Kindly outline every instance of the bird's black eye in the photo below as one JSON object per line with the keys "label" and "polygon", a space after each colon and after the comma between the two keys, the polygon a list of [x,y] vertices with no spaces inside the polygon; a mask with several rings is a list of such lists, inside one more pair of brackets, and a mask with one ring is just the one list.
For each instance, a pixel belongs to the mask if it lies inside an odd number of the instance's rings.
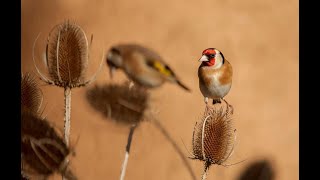
{"label": "bird's black eye", "polygon": [[215,57],[215,54],[210,54],[208,55],[210,59],[211,58]]}

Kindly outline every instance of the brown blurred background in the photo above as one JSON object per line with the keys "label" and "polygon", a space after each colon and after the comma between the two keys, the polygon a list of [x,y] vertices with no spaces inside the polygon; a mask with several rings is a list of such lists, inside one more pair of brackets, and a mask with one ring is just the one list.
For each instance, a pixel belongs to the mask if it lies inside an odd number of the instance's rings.
{"label": "brown blurred background", "polygon": [[[39,67],[45,72],[42,59],[46,37],[53,26],[68,19],[75,21],[83,28],[89,38],[92,33],[94,36],[87,74],[90,77],[98,68],[102,55],[112,44],[122,42],[135,42],[151,47],[159,52],[188,86],[192,89],[192,93],[187,93],[175,85],[167,84],[152,91],[152,106],[159,111],[158,117],[187,156],[191,148],[192,133],[195,122],[199,120],[204,110],[203,98],[198,87],[197,69],[199,65],[198,60],[203,49],[210,47],[217,47],[233,65],[234,73],[232,89],[226,98],[234,108],[234,121],[237,132],[237,143],[234,154],[227,163],[234,163],[247,158],[247,161],[227,168],[220,166],[212,166],[209,171],[208,179],[237,179],[250,163],[263,159],[270,160],[277,180],[291,180],[298,179],[298,151],[298,72],[298,0],[277,1],[273,0],[200,0],[196,1],[176,0],[138,0],[134,1],[116,0],[56,0],[52,1],[34,0],[22,0],[22,48],[22,72],[35,71],[32,61],[32,45],[37,35],[41,32],[41,36],[37,42],[35,50],[36,61]],[[111,82],[105,63],[95,82],[87,87],[72,89],[71,134],[73,144],[79,136],[79,141],[75,146],[76,156],[72,158],[72,168],[80,180],[119,179],[129,127],[121,126],[105,119],[90,106],[85,97],[86,90],[96,84]],[[160,132],[151,123],[145,122],[137,130],[134,137],[125,180],[140,179],[166,180],[173,179],[190,179],[189,174],[171,145]],[[62,129],[63,127],[63,89],[42,84],[45,107],[44,115]],[[201,161],[189,161],[199,179],[203,168]],[[119,82],[126,79],[122,72],[117,72],[113,82]],[[62,179],[57,174],[51,179]]]}

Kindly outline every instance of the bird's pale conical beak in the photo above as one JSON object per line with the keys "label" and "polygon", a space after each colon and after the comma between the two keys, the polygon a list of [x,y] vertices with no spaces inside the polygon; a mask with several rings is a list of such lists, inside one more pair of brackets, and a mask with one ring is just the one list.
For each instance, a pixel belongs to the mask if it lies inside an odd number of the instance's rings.
{"label": "bird's pale conical beak", "polygon": [[209,61],[208,57],[205,55],[203,55],[199,60],[199,62],[204,62]]}

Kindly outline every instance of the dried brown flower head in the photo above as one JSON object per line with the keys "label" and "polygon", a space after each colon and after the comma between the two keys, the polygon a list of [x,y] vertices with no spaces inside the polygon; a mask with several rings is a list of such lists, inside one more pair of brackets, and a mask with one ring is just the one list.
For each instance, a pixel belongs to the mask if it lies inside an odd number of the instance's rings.
{"label": "dried brown flower head", "polygon": [[28,73],[24,74],[26,75],[22,75],[21,82],[21,109],[27,109],[32,112],[34,113],[38,113],[40,109],[42,102],[43,98],[42,97],[42,92],[40,88],[39,88],[34,76],[32,74]]}
{"label": "dried brown flower head", "polygon": [[65,143],[52,126],[48,122],[48,121],[39,117],[35,114],[28,111],[22,111],[21,120],[21,149],[22,171],[28,174],[28,173],[46,177],[56,172],[63,174],[67,179],[72,180],[77,179],[73,174],[69,168],[67,168],[66,157],[70,154],[71,150],[67,147]]}
{"label": "dried brown flower head", "polygon": [[[69,88],[79,87],[84,86],[89,83],[93,81],[98,72],[89,80],[85,80],[85,72],[88,64],[89,54],[89,46],[86,34],[81,27],[76,24],[69,21],[64,22],[64,23],[56,25],[51,31],[48,37],[46,48],[46,65],[49,73],[50,78],[46,78],[39,70],[36,65],[36,68],[42,79],[49,84],[53,84],[60,87]],[[92,35],[91,40],[92,42]]]}
{"label": "dried brown flower head", "polygon": [[273,169],[271,164],[268,160],[264,159],[262,160],[256,161],[251,164],[247,167],[245,169],[241,174],[238,179],[239,180],[273,180],[274,178],[274,169]]}
{"label": "dried brown flower head", "polygon": [[128,82],[120,85],[118,84],[109,84],[102,86],[97,85],[91,89],[88,90],[86,96],[89,103],[94,109],[100,112],[108,119],[112,119],[118,122],[128,124],[136,124],[143,120],[144,114],[148,106],[149,95],[147,91],[136,86],[129,88]]}
{"label": "dried brown flower head", "polygon": [[228,108],[224,109],[222,106],[218,109],[214,107],[207,106],[204,113],[203,117],[201,119],[200,123],[196,123],[193,134],[193,144],[192,142],[193,150],[193,155],[194,155],[193,159],[197,159],[206,162],[209,167],[212,164],[222,165],[231,155],[233,151],[234,143],[235,131],[232,126],[232,119]]}

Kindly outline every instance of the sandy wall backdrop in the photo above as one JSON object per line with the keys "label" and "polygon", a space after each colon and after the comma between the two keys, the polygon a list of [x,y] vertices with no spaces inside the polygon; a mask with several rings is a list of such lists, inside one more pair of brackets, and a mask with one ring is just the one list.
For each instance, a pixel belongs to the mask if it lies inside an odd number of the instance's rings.
{"label": "sandy wall backdrop", "polygon": [[[234,69],[233,86],[226,98],[234,107],[234,122],[237,129],[237,143],[234,154],[227,163],[233,163],[247,158],[247,161],[227,168],[215,165],[210,169],[208,179],[236,179],[249,164],[261,159],[268,159],[272,165],[277,180],[291,180],[298,179],[298,151],[298,72],[298,0],[240,0],[200,0],[196,1],[182,0],[131,0],[53,0],[49,1],[37,0],[22,0],[22,26],[21,33],[22,39],[21,56],[22,72],[35,71],[32,61],[32,45],[37,35],[41,32],[35,51],[38,66],[45,72],[41,58],[45,45],[45,39],[53,26],[68,19],[75,21],[82,27],[88,36],[94,35],[92,50],[87,73],[90,77],[98,68],[102,55],[112,44],[122,42],[134,42],[144,44],[158,51],[166,60],[186,84],[192,89],[192,93],[187,93],[175,85],[167,84],[158,89],[152,91],[152,104],[159,112],[158,117],[187,156],[191,148],[192,133],[195,122],[199,120],[204,109],[203,98],[198,88],[197,69],[199,65],[198,60],[203,49],[213,47],[220,49],[231,63]],[[80,137],[76,147],[76,155],[72,160],[72,168],[80,180],[118,179],[126,145],[128,127],[120,126],[105,119],[90,106],[85,97],[86,87],[72,90],[71,135],[71,141],[75,142]],[[146,122],[139,127],[134,135],[131,154],[125,180],[133,180],[151,179],[156,180],[191,179],[175,150],[156,127]],[[63,129],[63,89],[41,83],[44,94],[45,116],[59,127]],[[105,63],[96,81],[86,88],[111,81]],[[203,167],[202,162],[190,160],[195,173],[200,177]],[[123,73],[119,72],[113,82],[119,82],[126,79]],[[62,179],[57,175],[51,179]],[[186,150],[182,142],[186,143]]]}

